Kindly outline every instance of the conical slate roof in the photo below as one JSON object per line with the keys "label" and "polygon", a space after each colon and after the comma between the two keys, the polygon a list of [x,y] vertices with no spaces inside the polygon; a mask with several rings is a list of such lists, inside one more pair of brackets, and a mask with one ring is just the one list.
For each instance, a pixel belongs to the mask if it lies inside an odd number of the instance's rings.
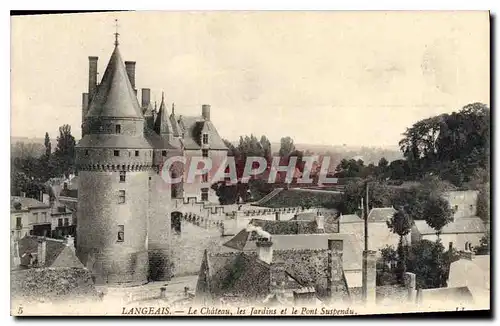
{"label": "conical slate roof", "polygon": [[157,117],[155,125],[155,131],[160,134],[163,135],[173,135],[172,128],[165,103],[164,100],[164,96],[162,93],[162,99],[158,113],[158,117]]}
{"label": "conical slate roof", "polygon": [[92,99],[87,116],[88,117],[106,117],[129,118],[143,118],[139,104],[127,74],[125,66],[119,51],[118,46],[116,46],[112,54],[100,84],[97,89],[96,93]]}

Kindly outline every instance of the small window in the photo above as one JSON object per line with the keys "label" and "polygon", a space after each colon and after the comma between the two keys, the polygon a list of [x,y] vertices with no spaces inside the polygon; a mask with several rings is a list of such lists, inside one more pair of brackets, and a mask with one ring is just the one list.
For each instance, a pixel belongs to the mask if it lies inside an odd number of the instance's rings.
{"label": "small window", "polygon": [[16,217],[16,227],[17,229],[21,229],[22,227],[22,217]]}
{"label": "small window", "polygon": [[208,144],[208,134],[204,133],[206,134],[203,134],[202,139],[203,137],[203,144]]}
{"label": "small window", "polygon": [[204,157],[208,157],[208,149],[202,149],[202,156]]}
{"label": "small window", "polygon": [[124,225],[118,225],[118,231],[117,238],[117,242],[124,242]]}
{"label": "small window", "polygon": [[41,213],[42,217],[42,222],[47,222],[47,213],[45,212],[43,212]]}
{"label": "small window", "polygon": [[119,179],[121,183],[125,182],[126,180],[126,172],[124,171],[120,171],[120,179]]}
{"label": "small window", "polygon": [[69,226],[69,219],[68,218],[64,218],[64,226]]}
{"label": "small window", "polygon": [[162,150],[162,156],[165,157],[167,156],[167,151],[166,150]]}
{"label": "small window", "polygon": [[37,223],[39,223],[38,218],[38,213],[33,213],[34,218],[34,222]]}
{"label": "small window", "polygon": [[126,202],[126,198],[124,197],[126,197],[125,190],[119,190],[119,194],[118,203],[121,204],[125,203]]}
{"label": "small window", "polygon": [[120,156],[120,151],[118,150],[114,150],[114,156]]}
{"label": "small window", "polygon": [[201,191],[201,200],[204,201],[208,201],[208,188],[202,188]]}
{"label": "small window", "polygon": [[60,218],[58,220],[58,227],[62,227],[63,225],[63,220],[64,219]]}
{"label": "small window", "polygon": [[137,149],[135,152],[135,156],[138,157],[139,156],[139,152]]}
{"label": "small window", "polygon": [[208,181],[208,173],[204,173],[202,176],[202,182],[207,183]]}
{"label": "small window", "polygon": [[120,134],[121,132],[121,125],[117,124],[115,127],[115,130],[117,134]]}
{"label": "small window", "polygon": [[89,150],[85,150],[85,156],[88,156],[89,154]]}

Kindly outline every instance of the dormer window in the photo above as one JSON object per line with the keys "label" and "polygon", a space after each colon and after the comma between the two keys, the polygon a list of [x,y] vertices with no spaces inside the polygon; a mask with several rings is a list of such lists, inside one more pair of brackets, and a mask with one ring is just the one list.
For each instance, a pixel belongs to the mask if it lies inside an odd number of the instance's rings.
{"label": "dormer window", "polygon": [[202,157],[208,157],[208,149],[202,149]]}
{"label": "dormer window", "polygon": [[117,124],[116,126],[115,124],[115,132],[116,134],[120,134],[121,132],[121,125]]}
{"label": "dormer window", "polygon": [[208,134],[206,133],[205,132],[202,136],[202,143],[204,144],[208,144]]}
{"label": "dormer window", "polygon": [[114,156],[120,156],[120,154],[119,150],[114,150]]}
{"label": "dormer window", "polygon": [[166,157],[167,155],[167,151],[166,150],[162,150],[162,152],[161,152],[163,157]]}

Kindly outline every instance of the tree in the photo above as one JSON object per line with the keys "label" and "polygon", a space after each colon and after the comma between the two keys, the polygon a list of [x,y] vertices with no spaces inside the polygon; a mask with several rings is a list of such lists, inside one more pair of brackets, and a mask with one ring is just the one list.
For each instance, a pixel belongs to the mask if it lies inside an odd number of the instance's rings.
{"label": "tree", "polygon": [[490,254],[490,230],[488,230],[484,233],[486,234],[480,239],[480,244],[478,247],[474,248],[475,254],[480,255],[485,255]]}
{"label": "tree", "polygon": [[58,174],[63,174],[67,177],[74,171],[75,159],[75,138],[71,134],[71,126],[66,124],[59,128],[59,135],[57,138],[57,146],[54,154],[56,161],[57,170]]}
{"label": "tree", "polygon": [[415,179],[420,179],[428,173],[434,173],[446,180],[452,181],[456,185],[469,182],[476,168],[487,168],[489,160],[490,118],[490,110],[486,105],[479,103],[473,103],[465,106],[460,111],[449,114],[443,114],[418,121],[404,133],[404,137],[399,144],[404,156],[408,163],[410,176]]}
{"label": "tree", "polygon": [[51,145],[50,138],[48,132],[46,132],[45,137],[44,143],[45,147],[45,156],[48,158],[50,158],[51,152]]}
{"label": "tree", "polygon": [[399,236],[398,251],[398,281],[403,282],[404,273],[406,272],[406,261],[407,257],[406,252],[406,247],[403,241],[404,237],[410,233],[412,225],[412,222],[409,216],[404,210],[403,208],[399,208],[397,212],[395,212],[392,218],[388,222],[387,220],[387,225],[391,231]]}
{"label": "tree", "polygon": [[415,273],[416,277],[417,288],[425,289],[430,288],[445,287],[450,264],[455,255],[444,252],[444,247],[439,239],[435,242],[427,240],[422,240],[414,244],[410,247],[407,262],[408,271]]}
{"label": "tree", "polygon": [[394,264],[397,264],[398,260],[398,255],[396,250],[392,246],[386,245],[384,248],[380,249],[380,257],[377,261],[377,274],[376,272],[377,280],[377,286],[390,285],[394,285],[398,283],[397,273],[395,273],[394,268]]}
{"label": "tree", "polygon": [[287,136],[288,137],[285,137],[281,138],[280,144],[279,155],[281,157],[287,157],[295,150],[295,146],[292,138]]}
{"label": "tree", "polygon": [[447,224],[452,221],[453,215],[454,214],[447,201],[440,196],[430,196],[424,206],[424,216],[427,224],[435,230],[438,237],[439,238],[441,232],[443,227]]}
{"label": "tree", "polygon": [[490,221],[490,186],[489,182],[480,187],[477,199],[477,216],[481,218],[484,222],[488,224]]}
{"label": "tree", "polygon": [[266,159],[268,163],[271,162],[272,156],[271,142],[269,140],[266,136],[262,135],[260,139],[260,144],[262,148],[263,152],[263,157],[266,158]]}

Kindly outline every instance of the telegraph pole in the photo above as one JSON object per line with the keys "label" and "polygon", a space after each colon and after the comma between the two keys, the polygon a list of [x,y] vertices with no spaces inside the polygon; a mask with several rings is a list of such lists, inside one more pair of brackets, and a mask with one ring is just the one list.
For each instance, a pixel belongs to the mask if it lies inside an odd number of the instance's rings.
{"label": "telegraph pole", "polygon": [[[362,264],[362,300],[364,304],[367,304],[369,300],[368,295],[369,289],[367,288],[373,285],[368,283],[369,273],[368,268],[369,270],[368,261],[369,250],[368,241],[368,219],[369,211],[368,213],[369,207],[369,183],[367,180],[366,185],[366,199],[363,207],[363,195],[361,200],[363,216],[364,220],[364,246]],[[371,293],[373,291],[376,289],[372,289]]]}

